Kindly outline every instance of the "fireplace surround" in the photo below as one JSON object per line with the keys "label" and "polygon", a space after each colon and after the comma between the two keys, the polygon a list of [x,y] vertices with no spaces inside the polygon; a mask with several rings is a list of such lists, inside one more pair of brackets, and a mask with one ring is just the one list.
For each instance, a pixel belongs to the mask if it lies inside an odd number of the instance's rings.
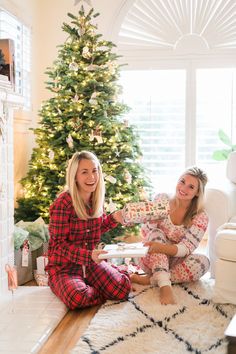
{"label": "fireplace surround", "polygon": [[14,243],[13,239],[14,221],[14,149],[13,136],[14,110],[21,108],[23,105],[23,99],[21,95],[16,94],[10,82],[1,75],[0,78],[0,296],[7,292],[7,275],[5,271],[5,263],[14,264]]}

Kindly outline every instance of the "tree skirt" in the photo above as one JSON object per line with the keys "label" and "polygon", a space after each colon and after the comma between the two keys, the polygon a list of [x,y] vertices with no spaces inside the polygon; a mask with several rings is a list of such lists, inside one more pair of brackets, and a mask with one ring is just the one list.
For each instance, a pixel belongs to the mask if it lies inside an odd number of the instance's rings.
{"label": "tree skirt", "polygon": [[176,305],[160,305],[158,288],[136,285],[136,292],[131,293],[127,302],[121,302],[107,301],[99,310],[91,322],[88,328],[71,353],[76,354],[96,353],[117,354],[182,354],[191,352],[197,354],[225,354],[227,351],[227,342],[224,336],[224,332],[230,321],[236,311],[236,306],[228,304],[216,304],[211,300],[213,292],[214,280],[201,280],[191,284],[174,285],[174,291],[178,304]]}

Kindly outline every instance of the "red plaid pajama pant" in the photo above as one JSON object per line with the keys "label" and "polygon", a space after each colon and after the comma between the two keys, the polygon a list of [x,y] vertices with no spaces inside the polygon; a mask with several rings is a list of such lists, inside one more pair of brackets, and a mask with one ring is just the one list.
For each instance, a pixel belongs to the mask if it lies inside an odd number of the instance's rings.
{"label": "red plaid pajama pant", "polygon": [[55,274],[51,275],[49,270],[49,285],[53,292],[71,309],[88,307],[104,303],[107,300],[127,300],[131,287],[130,279],[128,273],[124,271],[119,271],[115,266],[111,265],[105,261],[104,261],[99,264],[94,263],[88,267],[86,267],[86,278],[83,277],[82,266],[75,267],[61,271]]}

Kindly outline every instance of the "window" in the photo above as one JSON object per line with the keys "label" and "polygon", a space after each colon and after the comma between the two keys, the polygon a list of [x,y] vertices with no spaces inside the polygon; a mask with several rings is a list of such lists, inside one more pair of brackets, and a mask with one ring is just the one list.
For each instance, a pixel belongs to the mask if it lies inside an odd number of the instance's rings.
{"label": "window", "polygon": [[221,128],[231,139],[236,144],[236,20],[235,14],[236,2],[231,0],[175,0],[171,1],[155,0],[150,1],[134,0],[119,15],[116,23],[112,23],[112,30],[118,39],[118,53],[121,57],[120,64],[129,64],[128,70],[123,72],[121,76],[121,84],[123,88],[122,100],[132,108],[128,116],[131,123],[136,125],[140,137],[143,154],[143,164],[147,169],[155,188],[168,190],[168,184],[176,182],[176,178],[185,167],[196,164],[206,170],[211,180],[225,176],[225,162],[220,162],[213,160],[212,155],[215,150],[227,148],[219,139],[218,132]]}
{"label": "window", "polygon": [[166,179],[170,176],[176,173],[176,170],[183,170],[185,163],[184,159],[185,145],[185,85],[186,77],[184,70],[159,70],[145,71],[123,71],[121,77],[121,84],[123,88],[123,100],[131,109],[127,117],[130,123],[135,125],[141,140],[140,142],[143,155],[142,163],[151,179],[154,186],[166,183]]}
{"label": "window", "polygon": [[30,58],[31,46],[31,32],[29,28],[22,23],[15,17],[4,10],[0,9],[0,38],[5,39],[12,39],[14,42],[15,71],[15,91],[20,94],[24,97],[24,109],[30,109],[30,78],[31,62]]}
{"label": "window", "polygon": [[196,132],[197,140],[197,154],[196,159],[197,163],[203,163],[212,164],[212,152],[217,149],[226,148],[228,147],[221,143],[217,135],[219,129],[222,129],[231,138],[232,142],[235,142],[236,136],[236,69],[222,68],[218,69],[201,69],[197,70],[197,128]]}
{"label": "window", "polygon": [[[186,95],[187,89],[186,70],[135,70],[122,72],[120,82],[123,88],[122,100],[132,109],[127,116],[130,123],[135,126],[140,138],[140,142],[143,155],[142,163],[151,179],[154,187],[159,189],[171,187],[175,182],[176,177],[184,170],[185,166],[196,164],[211,172],[218,163],[212,157],[213,152],[224,147],[218,136],[218,130],[222,129],[234,140],[236,135],[236,69],[224,69],[196,69],[196,89],[192,89],[196,94],[196,98],[192,95]],[[188,107],[196,105],[196,119],[188,111]]]}

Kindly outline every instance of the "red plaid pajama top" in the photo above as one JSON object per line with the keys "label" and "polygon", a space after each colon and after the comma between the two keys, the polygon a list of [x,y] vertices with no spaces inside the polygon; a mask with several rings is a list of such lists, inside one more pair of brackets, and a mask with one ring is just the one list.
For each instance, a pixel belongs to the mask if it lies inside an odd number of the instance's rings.
{"label": "red plaid pajama top", "polygon": [[[82,220],[76,215],[69,192],[64,192],[53,203],[50,208],[50,219],[49,230],[50,236],[48,254],[48,264],[46,268],[49,275],[49,284],[52,290],[66,305],[72,309],[80,307],[90,306],[102,303],[107,299],[122,300],[127,298],[130,290],[130,280],[128,274],[124,272],[120,272],[117,268],[104,261],[98,264],[93,261],[91,257],[92,251],[100,241],[102,234],[117,226],[117,224],[111,215],[104,214],[100,217],[86,220]],[[83,268],[85,268],[86,278],[84,275]]]}

